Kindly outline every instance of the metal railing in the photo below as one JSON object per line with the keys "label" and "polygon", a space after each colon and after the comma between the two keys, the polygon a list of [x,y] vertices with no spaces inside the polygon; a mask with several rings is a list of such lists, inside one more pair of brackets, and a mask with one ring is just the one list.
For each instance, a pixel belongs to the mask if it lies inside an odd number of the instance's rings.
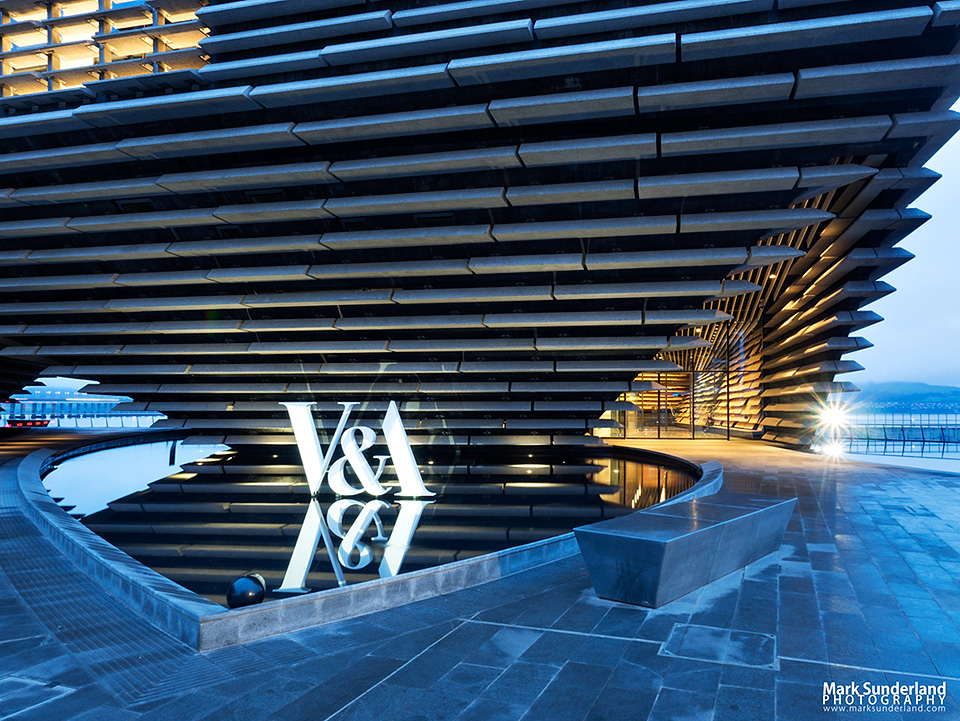
{"label": "metal railing", "polygon": [[941,458],[953,457],[960,454],[960,424],[952,425],[851,425],[836,434],[836,439],[842,441],[848,453],[879,454],[894,454],[902,456],[915,456],[926,457],[937,456]]}

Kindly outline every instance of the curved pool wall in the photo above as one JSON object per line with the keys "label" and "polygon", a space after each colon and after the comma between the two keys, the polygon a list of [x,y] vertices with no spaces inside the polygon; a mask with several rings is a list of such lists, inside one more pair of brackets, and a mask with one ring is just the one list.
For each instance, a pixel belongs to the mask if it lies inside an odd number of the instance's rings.
{"label": "curved pool wall", "polygon": [[[18,500],[24,513],[64,555],[68,557],[118,601],[138,611],[149,623],[202,652],[370,613],[472,587],[580,553],[573,532],[481,556],[376,580],[228,611],[150,569],[90,531],[53,501],[41,482],[44,471],[64,459],[110,447],[160,440],[159,433],[85,445],[60,454],[45,450],[36,451],[21,461],[17,468]],[[722,483],[722,467],[713,461],[701,467],[674,457],[628,449],[617,449],[633,459],[656,460],[695,472],[699,479],[692,487],[666,502],[677,501],[714,493]]]}

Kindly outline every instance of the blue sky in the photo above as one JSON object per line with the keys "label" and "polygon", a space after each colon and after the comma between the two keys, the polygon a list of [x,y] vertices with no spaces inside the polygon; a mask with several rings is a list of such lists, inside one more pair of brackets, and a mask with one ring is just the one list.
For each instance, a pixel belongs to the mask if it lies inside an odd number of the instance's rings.
{"label": "blue sky", "polygon": [[[910,381],[941,385],[960,386],[960,273],[960,135],[953,137],[925,166],[942,174],[943,178],[912,205],[931,214],[933,218],[899,244],[917,257],[881,279],[897,288],[896,292],[866,307],[884,317],[884,321],[856,332],[873,343],[875,347],[846,356],[866,367],[863,371],[838,377],[855,383],[899,381]],[[960,110],[960,102],[953,109]]]}

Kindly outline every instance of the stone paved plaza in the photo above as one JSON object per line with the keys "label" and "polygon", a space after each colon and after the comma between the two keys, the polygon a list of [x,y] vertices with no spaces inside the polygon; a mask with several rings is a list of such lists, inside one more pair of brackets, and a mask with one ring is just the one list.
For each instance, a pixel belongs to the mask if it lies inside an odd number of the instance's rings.
{"label": "stone paved plaza", "polygon": [[[50,441],[36,433],[0,448],[0,618],[0,719],[181,720],[265,719],[551,721],[872,719],[960,719],[960,475],[847,463],[743,441],[653,441],[643,446],[700,462],[717,458],[724,466],[728,489],[800,499],[780,551],[655,611],[597,599],[579,556],[466,590],[391,610],[200,655],[143,622],[134,610],[119,606],[57,552],[15,508],[13,471],[17,458]],[[942,711],[823,710],[823,684],[942,684],[949,690]]]}

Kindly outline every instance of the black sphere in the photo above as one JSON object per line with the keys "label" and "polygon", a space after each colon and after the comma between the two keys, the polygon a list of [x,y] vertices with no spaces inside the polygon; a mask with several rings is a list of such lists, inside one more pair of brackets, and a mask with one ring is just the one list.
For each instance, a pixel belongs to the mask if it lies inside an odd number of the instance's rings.
{"label": "black sphere", "polygon": [[263,601],[267,584],[259,574],[248,574],[234,580],[230,585],[226,594],[227,605],[230,609],[257,604]]}

